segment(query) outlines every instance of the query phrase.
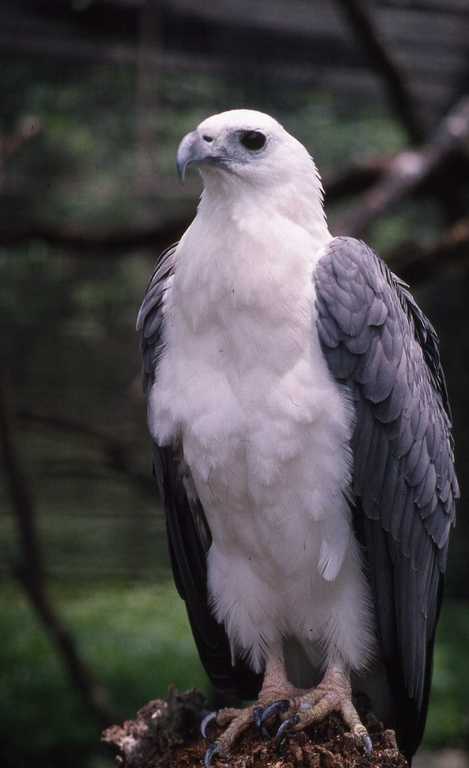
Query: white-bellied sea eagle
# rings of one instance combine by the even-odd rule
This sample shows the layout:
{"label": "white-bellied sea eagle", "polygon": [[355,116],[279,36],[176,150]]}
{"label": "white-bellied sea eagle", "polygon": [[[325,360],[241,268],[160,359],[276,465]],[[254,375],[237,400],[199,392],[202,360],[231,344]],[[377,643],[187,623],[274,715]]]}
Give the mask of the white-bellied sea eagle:
{"label": "white-bellied sea eagle", "polygon": [[181,141],[176,161],[182,177],[188,165],[198,166],[204,186],[197,214],[179,242],[161,254],[139,314],[149,426],[154,446],[154,470],[164,504],[174,579],[186,606],[200,657],[216,690],[256,702],[244,708],[226,707],[211,716],[225,729],[207,751],[205,763],[228,753],[234,742],[253,720],[261,727],[276,716],[282,720],[277,735],[300,730],[336,710],[367,751],[372,744],[352,700],[352,691],[365,691],[375,714],[396,730],[400,747],[410,759],[421,741],[428,703],[434,639],[458,486],[454,470],[450,410],[435,331],[405,286],[363,242],[347,237],[332,237],[327,226],[320,178],[309,152],[274,119],[257,111],[235,110],[209,117]]}

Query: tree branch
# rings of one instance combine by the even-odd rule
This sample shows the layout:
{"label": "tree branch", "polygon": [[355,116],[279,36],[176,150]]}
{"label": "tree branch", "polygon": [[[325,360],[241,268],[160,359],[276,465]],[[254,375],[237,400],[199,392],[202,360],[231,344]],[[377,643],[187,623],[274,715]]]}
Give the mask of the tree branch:
{"label": "tree branch", "polygon": [[[388,171],[353,207],[337,224],[336,230],[342,234],[361,236],[370,224],[408,196],[441,170],[444,165],[456,152],[462,148],[469,137],[469,97],[463,97],[443,120],[435,134],[434,138],[420,150],[412,150],[401,152],[390,162]],[[444,195],[445,191],[443,187],[440,194]],[[451,192],[451,179],[449,189]]]}
{"label": "tree branch", "polygon": [[72,635],[64,625],[51,603],[46,587],[43,562],[36,526],[33,497],[25,474],[22,469],[15,442],[11,412],[7,402],[6,387],[0,384],[0,448],[3,460],[5,479],[18,534],[20,555],[18,563],[12,565],[13,573],[23,587],[31,605],[59,656],[74,688],[78,691],[85,707],[99,726],[109,723],[115,718],[106,703],[108,696],[104,688],[96,683],[90,671],[79,654]]}
{"label": "tree branch", "polygon": [[[158,253],[171,243],[177,241],[188,225],[192,214],[189,210],[173,220],[147,229],[96,233],[35,222],[18,226],[0,226],[0,246],[11,248],[36,240],[42,241],[51,247],[66,250],[71,256],[81,258],[96,258],[114,260],[129,256],[129,252],[150,249]],[[368,158],[359,162],[353,162],[339,171],[324,176],[324,184],[327,204],[334,204],[352,196],[365,192],[382,181],[391,170],[393,165],[400,156],[385,155]],[[420,183],[416,191],[423,194],[443,196],[454,179],[453,169],[449,169],[448,174],[442,162],[441,177],[435,179],[431,175]],[[466,172],[466,168],[459,162],[459,166]]]}
{"label": "tree branch", "polygon": [[35,413],[25,409],[16,412],[19,421],[29,426],[34,426],[56,430],[86,438],[94,443],[97,448],[104,454],[107,468],[125,476],[141,491],[155,499],[158,491],[156,485],[150,474],[142,472],[129,459],[130,445],[105,432],[96,429],[76,420],[60,416]]}
{"label": "tree branch", "polygon": [[[358,202],[339,220],[334,228],[337,233],[361,236],[370,224],[410,194],[428,194],[448,203],[455,186],[467,172],[468,162],[465,150],[465,144],[469,138],[469,97],[465,97],[459,101],[442,122],[432,141],[420,149],[402,152],[393,157],[388,156],[373,158],[359,164],[355,163],[347,169],[324,179],[328,202],[336,202],[344,197],[365,190]],[[33,239],[42,239],[53,247],[65,249],[75,256],[86,258],[98,257],[112,259],[120,258],[132,250],[147,248],[158,252],[177,239],[187,226],[189,216],[182,215],[179,219],[142,231],[126,231],[92,235],[78,231],[57,228],[33,223],[21,229],[0,228],[0,244],[14,246]],[[435,261],[431,270],[441,269],[441,261]],[[417,269],[417,277],[424,272],[423,265]]]}
{"label": "tree branch", "polygon": [[126,230],[100,234],[91,234],[78,230],[56,227],[38,222],[32,222],[26,225],[18,226],[0,226],[0,245],[6,247],[18,246],[31,241],[37,240],[42,241],[53,247],[66,249],[77,255],[89,258],[99,257],[114,260],[125,256],[128,251],[149,248],[156,250],[162,250],[179,238],[186,227],[190,218],[189,215],[144,230],[131,231]]}
{"label": "tree branch", "polygon": [[[67,250],[73,257],[94,258],[116,260],[129,255],[129,251],[137,251],[143,249],[151,249],[158,253],[167,247],[170,243],[178,240],[187,227],[192,214],[189,210],[179,218],[143,230],[117,230],[112,232],[94,233],[37,222],[33,222],[19,225],[0,225],[0,246],[7,248],[17,247],[35,240],[45,242],[49,247]],[[372,157],[360,163],[353,163],[337,173],[332,173],[324,179],[327,201],[333,203],[364,191],[381,179],[389,168],[392,156]]]}
{"label": "tree branch", "polygon": [[362,0],[336,0],[341,10],[359,43],[367,56],[374,71],[378,73],[384,83],[392,109],[405,130],[411,144],[416,145],[423,142],[426,132],[423,122],[415,106],[414,100],[405,80],[404,75],[386,47],[379,30],[365,4]]}

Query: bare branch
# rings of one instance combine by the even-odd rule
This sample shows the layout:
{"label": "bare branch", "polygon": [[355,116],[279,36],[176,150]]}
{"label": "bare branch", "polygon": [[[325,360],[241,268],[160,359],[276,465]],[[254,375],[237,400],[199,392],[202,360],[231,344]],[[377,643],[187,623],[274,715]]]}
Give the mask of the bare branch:
{"label": "bare branch", "polygon": [[162,250],[179,238],[186,227],[190,217],[179,219],[147,229],[133,232],[128,230],[99,234],[89,234],[82,231],[57,227],[39,222],[34,222],[21,226],[0,226],[0,245],[7,247],[17,246],[35,240],[42,241],[53,247],[66,249],[80,256],[87,258],[107,258],[114,260],[125,256],[128,251],[150,248],[156,251]]}
{"label": "bare branch", "polygon": [[[186,214],[172,220],[147,229],[137,230],[118,230],[110,232],[96,233],[35,222],[26,223],[20,226],[0,225],[0,246],[13,248],[35,240],[44,242],[51,247],[65,250],[73,257],[89,259],[95,258],[117,260],[144,249],[151,250],[157,254],[173,242],[177,241],[188,225],[192,215],[189,209]],[[383,155],[371,157],[352,163],[339,171],[328,174],[323,178],[327,204],[333,204],[355,195],[365,192],[383,180],[391,170],[393,165],[400,156]],[[431,175],[420,183],[416,192],[441,197],[447,193],[447,188],[453,181],[453,174],[447,176],[442,173],[442,177],[435,180]]]}
{"label": "bare branch", "polygon": [[423,122],[417,110],[411,93],[407,85],[404,75],[386,47],[381,34],[364,2],[360,0],[336,0],[361,46],[368,57],[373,70],[381,77],[386,89],[393,110],[407,133],[410,143],[415,145],[423,142],[426,132]]}
{"label": "bare branch", "polygon": [[[32,241],[41,241],[53,248],[64,249],[75,257],[108,259],[117,260],[143,249],[150,249],[158,253],[180,237],[187,227],[192,213],[188,210],[187,214],[166,223],[159,224],[154,227],[134,231],[130,230],[96,233],[56,226],[35,221],[25,224],[0,226],[0,245],[7,248],[19,246]],[[348,166],[341,171],[325,177],[324,183],[328,202],[336,202],[344,198],[364,191],[381,178],[388,168],[392,158],[385,156],[372,158]]]}
{"label": "bare branch", "polygon": [[[469,97],[465,97],[459,101],[442,122],[432,141],[419,150],[410,150],[391,156],[377,157],[353,164],[343,171],[325,178],[327,200],[331,203],[365,190],[358,202],[343,216],[338,220],[335,229],[338,233],[361,236],[370,224],[410,194],[428,194],[437,197],[441,202],[451,204],[453,213],[458,214],[453,196],[454,188],[461,179],[461,174],[466,174],[469,163],[464,148],[469,136]],[[178,239],[187,226],[190,217],[189,213],[169,222],[144,230],[114,232],[99,234],[87,233],[82,231],[55,227],[34,222],[19,228],[7,226],[0,227],[0,245],[12,247],[33,240],[42,240],[51,246],[67,250],[71,255],[84,258],[119,259],[133,251],[150,249],[157,253]]]}
{"label": "bare branch", "polygon": [[96,683],[90,671],[79,654],[72,635],[66,627],[52,605],[46,587],[43,562],[36,526],[33,497],[16,448],[11,412],[7,402],[6,388],[3,384],[0,388],[0,442],[6,483],[18,533],[20,556],[19,563],[11,565],[13,573],[22,585],[32,607],[60,657],[72,684],[79,693],[86,708],[100,726],[114,720],[113,716],[107,705],[108,695],[104,688]]}
{"label": "bare branch", "polygon": [[[370,224],[408,196],[440,170],[454,153],[462,148],[469,137],[469,97],[463,97],[443,120],[432,141],[428,143],[420,150],[410,150],[399,153],[390,163],[388,171],[353,207],[337,224],[336,230],[342,234],[361,236]],[[446,190],[442,189],[442,196]]]}
{"label": "bare branch", "polygon": [[105,465],[108,469],[123,475],[133,483],[139,491],[156,499],[157,491],[156,485],[149,473],[140,471],[130,459],[131,445],[105,432],[96,429],[77,420],[60,416],[37,413],[24,409],[17,412],[17,419],[25,425],[51,429],[67,433],[90,440],[99,451],[104,455]]}

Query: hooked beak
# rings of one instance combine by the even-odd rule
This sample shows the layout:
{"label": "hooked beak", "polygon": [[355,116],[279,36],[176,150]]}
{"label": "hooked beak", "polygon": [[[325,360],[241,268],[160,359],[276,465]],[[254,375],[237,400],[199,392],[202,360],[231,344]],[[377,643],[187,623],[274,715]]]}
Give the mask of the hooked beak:
{"label": "hooked beak", "polygon": [[210,150],[210,145],[203,141],[196,130],[194,130],[183,138],[179,146],[177,153],[176,165],[178,174],[182,182],[184,182],[186,170],[190,164],[199,164],[208,160],[215,160]]}

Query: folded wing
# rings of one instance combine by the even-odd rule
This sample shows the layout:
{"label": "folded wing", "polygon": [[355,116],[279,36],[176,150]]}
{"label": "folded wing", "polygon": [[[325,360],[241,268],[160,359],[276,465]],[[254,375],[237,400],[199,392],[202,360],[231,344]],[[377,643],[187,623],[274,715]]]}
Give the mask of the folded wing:
{"label": "folded wing", "polygon": [[354,518],[357,534],[365,547],[368,575],[374,595],[378,637],[394,700],[400,746],[411,756],[420,742],[425,723],[431,677],[433,646],[447,556],[449,531],[455,520],[455,500],[460,496],[454,468],[450,410],[435,331],[404,285],[364,243],[348,237],[335,238],[319,261],[314,277],[317,300],[317,327],[321,346],[333,376],[350,390],[357,414],[353,437],[353,478]]}

